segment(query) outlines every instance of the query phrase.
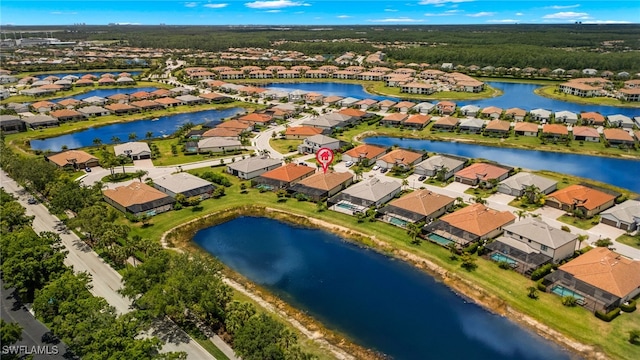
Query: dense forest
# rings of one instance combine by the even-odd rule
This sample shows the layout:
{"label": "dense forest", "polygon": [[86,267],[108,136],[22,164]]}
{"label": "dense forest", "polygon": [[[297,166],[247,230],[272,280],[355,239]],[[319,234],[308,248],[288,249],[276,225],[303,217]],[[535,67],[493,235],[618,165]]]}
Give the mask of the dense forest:
{"label": "dense forest", "polygon": [[146,47],[222,51],[234,47],[255,47],[302,51],[309,55],[318,54],[336,56],[347,51],[362,53],[381,50],[387,53],[389,59],[406,62],[426,62],[430,63],[449,62],[456,64],[486,66],[523,67],[580,69],[589,67],[614,71],[640,71],[640,64],[637,60],[640,49],[640,26],[634,24],[602,25],[570,24],[566,25],[470,25],[448,26],[349,26],[325,28],[299,27],[183,26],[123,26],[7,27],[3,30],[8,32],[34,30],[50,31],[57,38],[64,41],[93,40],[116,40],[120,43],[138,47]]}

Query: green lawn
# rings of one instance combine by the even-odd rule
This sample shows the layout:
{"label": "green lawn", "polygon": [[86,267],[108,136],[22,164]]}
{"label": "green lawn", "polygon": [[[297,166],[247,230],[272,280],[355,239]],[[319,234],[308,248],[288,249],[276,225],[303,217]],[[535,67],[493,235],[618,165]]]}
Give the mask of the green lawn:
{"label": "green lawn", "polygon": [[631,235],[624,234],[619,237],[615,240],[617,241],[626,245],[627,245],[640,249],[640,235],[631,236]]}
{"label": "green lawn", "polygon": [[613,98],[605,97],[582,97],[561,93],[556,93],[558,86],[556,85],[551,85],[536,89],[533,91],[538,95],[562,101],[585,104],[596,105],[601,105],[623,107],[631,107],[636,108],[640,107],[640,103],[628,102]]}
{"label": "green lawn", "polygon": [[[567,308],[562,305],[558,296],[542,293],[539,300],[528,299],[526,288],[534,283],[516,272],[501,270],[493,263],[479,258],[477,262],[479,266],[475,272],[461,271],[459,263],[449,260],[449,251],[439,246],[424,242],[417,246],[411,244],[404,230],[381,222],[372,222],[358,223],[355,218],[331,211],[318,212],[315,204],[291,199],[283,203],[277,203],[275,194],[269,192],[261,193],[254,189],[250,189],[247,194],[240,194],[240,180],[229,177],[233,185],[226,189],[226,195],[219,199],[206,200],[201,203],[203,210],[195,212],[188,208],[157,215],[151,220],[152,226],[142,229],[139,224],[131,224],[133,233],[158,240],[165,231],[205,214],[250,204],[257,206],[266,206],[296,213],[306,217],[318,218],[340,226],[344,226],[372,236],[387,243],[389,247],[380,251],[392,254],[399,250],[404,250],[436,263],[450,272],[445,283],[456,286],[464,286],[469,282],[479,286],[485,290],[479,297],[494,311],[504,313],[508,307],[532,317],[582,343],[595,345],[613,358],[630,359],[640,358],[640,347],[630,345],[626,340],[628,336],[626,332],[637,327],[640,322],[640,310],[630,314],[624,314],[609,324],[598,319],[590,312],[581,308]],[[214,171],[222,173],[223,168],[196,169],[192,172]],[[363,245],[374,245],[368,238],[360,239]]]}
{"label": "green lawn", "polygon": [[[181,144],[179,139],[171,138],[155,140],[151,142],[157,146],[161,155],[152,161],[155,166],[167,166],[178,165],[193,162],[209,160],[232,156],[232,155],[249,157],[252,151],[248,150],[244,150],[235,152],[215,153],[213,155],[205,154],[185,154],[182,150],[183,145]],[[173,154],[172,149],[172,145],[175,145],[177,153]]]}
{"label": "green lawn", "polygon": [[272,148],[281,154],[285,154],[296,151],[298,146],[303,143],[303,140],[291,139],[293,140],[281,139],[270,139],[269,143]]}
{"label": "green lawn", "polygon": [[588,230],[599,223],[599,217],[594,217],[590,219],[582,219],[571,216],[565,214],[558,218],[557,220],[566,224],[571,225],[584,230]]}

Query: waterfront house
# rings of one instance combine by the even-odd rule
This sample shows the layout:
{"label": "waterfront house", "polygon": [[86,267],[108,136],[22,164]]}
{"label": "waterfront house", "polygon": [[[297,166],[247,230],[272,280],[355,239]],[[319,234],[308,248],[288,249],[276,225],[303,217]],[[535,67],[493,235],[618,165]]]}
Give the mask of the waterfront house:
{"label": "waterfront house", "polygon": [[371,115],[370,114],[364,111],[359,110],[352,108],[346,108],[338,111],[339,114],[346,115],[352,117],[354,122],[359,122],[364,118],[365,118]]}
{"label": "waterfront house", "polygon": [[490,250],[507,256],[508,258],[516,261],[520,271],[523,273],[527,273],[547,263],[557,263],[573,255],[577,245],[578,235],[553,227],[538,218],[527,218],[523,220],[514,223],[504,227],[504,234],[485,246]]}
{"label": "waterfront house", "polygon": [[524,122],[517,122],[514,126],[514,132],[516,135],[529,136],[537,137],[538,135],[539,127],[538,125],[534,123]]}
{"label": "waterfront house", "polygon": [[253,180],[252,184],[266,186],[272,189],[286,189],[303,179],[315,174],[315,169],[316,168],[293,163],[289,163],[263,173]]}
{"label": "waterfront house", "polygon": [[207,102],[207,100],[202,98],[201,97],[188,94],[184,95],[176,96],[175,99],[186,105],[193,105],[202,104]]}
{"label": "waterfront house", "polygon": [[498,185],[497,191],[501,193],[518,197],[522,196],[524,194],[527,187],[534,186],[543,194],[549,194],[557,189],[557,181],[552,180],[544,177],[527,172],[520,172],[512,176],[501,181]]}
{"label": "waterfront house", "polygon": [[340,140],[327,136],[320,134],[310,136],[304,139],[303,143],[298,146],[298,153],[303,154],[314,154],[321,148],[328,148],[332,150],[336,150],[340,148]]}
{"label": "waterfront house", "polygon": [[524,121],[526,114],[526,110],[525,110],[518,108],[510,108],[505,111],[504,119],[511,119],[517,122],[519,122]]}
{"label": "waterfront house", "polygon": [[604,126],[605,124],[605,117],[602,115],[598,113],[594,112],[582,112],[581,115],[582,123],[597,126]]}
{"label": "waterfront house", "polygon": [[554,139],[566,139],[568,136],[568,130],[565,125],[555,124],[544,124],[542,130],[542,137]]}
{"label": "waterfront house", "polygon": [[73,109],[83,103],[82,102],[82,101],[76,99],[70,98],[66,99],[65,99],[58,101],[58,106],[63,108],[72,109]]}
{"label": "waterfront house", "polygon": [[600,222],[612,226],[619,228],[626,231],[634,231],[640,228],[640,201],[634,200],[627,200],[605,211],[600,214],[601,218]]}
{"label": "waterfront house", "polygon": [[55,110],[50,112],[51,116],[56,119],[60,122],[69,121],[73,121],[80,120],[84,119],[84,115],[77,111],[72,109],[61,109],[59,110]]}
{"label": "waterfront house", "polygon": [[371,99],[364,99],[362,100],[361,100],[354,105],[358,106],[360,109],[365,110],[366,110],[377,105],[378,103],[378,101]]}
{"label": "waterfront house", "polygon": [[482,108],[481,114],[485,117],[492,119],[499,119],[503,111],[503,109],[494,106],[490,106],[483,109]]}
{"label": "waterfront house", "polygon": [[281,160],[264,157],[251,157],[232,163],[227,166],[226,172],[242,179],[249,180],[257,177],[266,172],[282,166],[282,162]]}
{"label": "waterfront house", "polygon": [[443,216],[437,221],[427,226],[424,231],[434,233],[451,240],[460,245],[465,246],[471,242],[474,242],[491,239],[501,234],[504,227],[515,222],[516,217],[510,211],[498,211],[487,207],[481,204],[477,203],[463,208],[449,214]]}
{"label": "waterfront house", "polygon": [[161,105],[165,108],[179,106],[184,104],[183,102],[174,98],[170,97],[161,97],[163,98],[154,99],[153,101]]}
{"label": "waterfront house", "polygon": [[31,107],[35,112],[40,113],[44,113],[49,112],[53,110],[58,107],[58,104],[57,104],[53,102],[44,100],[45,101],[40,101],[32,103]]}
{"label": "waterfront house", "polygon": [[111,112],[116,115],[130,114],[138,112],[142,111],[141,110],[140,108],[124,103],[115,103],[111,104],[105,105],[105,109],[109,110]]}
{"label": "waterfront house", "polygon": [[138,91],[129,95],[130,100],[142,100],[147,99],[152,97],[151,93],[146,91]]}
{"label": "waterfront house", "polygon": [[364,212],[370,207],[378,207],[393,199],[401,190],[401,182],[391,179],[386,179],[382,180],[376,177],[367,179],[349,187],[343,191],[332,197],[328,201],[329,208],[333,210],[351,215],[360,212]]}
{"label": "waterfront house", "polygon": [[384,100],[379,102],[378,102],[377,106],[379,107],[380,111],[385,112],[392,108],[393,106],[397,104],[395,101],[389,100]]}
{"label": "waterfront house", "polygon": [[400,112],[405,113],[411,109],[416,105],[414,102],[408,101],[401,101],[392,106],[393,109]]}
{"label": "waterfront house", "polygon": [[142,110],[147,111],[163,109],[164,107],[163,105],[154,101],[150,100],[141,100],[137,101],[134,101],[130,102],[130,105],[140,108]]}
{"label": "waterfront house", "polygon": [[201,200],[209,198],[216,187],[208,181],[186,172],[181,172],[174,174],[166,175],[162,177],[153,179],[153,186],[157,189],[175,199],[178,194],[184,195],[187,199],[193,197],[199,197]]}
{"label": "waterfront house", "polygon": [[380,120],[380,124],[386,126],[398,126],[404,122],[408,117],[409,116],[405,113],[392,113],[388,115],[387,115],[382,119]]}
{"label": "waterfront house", "polygon": [[460,108],[460,114],[464,116],[474,117],[477,116],[480,111],[479,107],[475,105],[465,105]]}
{"label": "waterfront house", "polygon": [[562,122],[568,124],[576,124],[578,121],[578,115],[575,113],[568,111],[557,111],[559,112],[555,112],[554,117],[556,122]]}
{"label": "waterfront house", "polygon": [[207,137],[209,138],[204,138],[198,141],[198,145],[197,145],[199,153],[216,152],[224,152],[229,151],[238,150],[242,149],[242,145],[239,140],[220,137]]}
{"label": "waterfront house", "polygon": [[568,212],[581,211],[584,216],[589,218],[613,206],[616,196],[605,192],[581,185],[571,185],[563,189],[554,192],[548,195],[545,201],[545,205]]}
{"label": "waterfront house", "polygon": [[509,174],[509,169],[488,163],[475,163],[455,173],[455,181],[472,186],[480,185],[484,187],[492,187],[492,181],[498,181],[498,182],[507,178]]}
{"label": "waterfront house", "polygon": [[455,130],[458,125],[460,120],[457,118],[449,116],[444,116],[446,117],[441,117],[440,119],[436,120],[432,126],[432,130],[443,131],[451,132]]}
{"label": "waterfront house", "polygon": [[202,129],[202,133],[198,136],[192,136],[191,139],[195,140],[199,140],[203,138],[214,137],[220,137],[234,139],[239,140],[240,136],[244,130],[235,128],[216,127],[211,129]]}
{"label": "waterfront house", "polygon": [[632,260],[620,255],[605,247],[596,247],[561,266],[553,272],[545,277],[545,283],[550,283],[551,292],[559,292],[564,295],[563,290],[570,290],[569,295],[584,297],[582,301],[585,306],[594,310],[610,311],[640,294],[640,261]]}
{"label": "waterfront house", "polygon": [[494,135],[502,137],[508,137],[511,127],[511,125],[509,121],[495,119],[489,122],[486,126],[484,131],[484,135]]}
{"label": "waterfront house", "polygon": [[97,96],[93,96],[86,98],[82,99],[82,102],[93,105],[105,105],[108,101],[108,99],[103,97]]}
{"label": "waterfront house", "polygon": [[412,115],[402,123],[404,126],[420,130],[427,126],[431,120],[431,116],[429,115],[415,114],[416,115]]}
{"label": "waterfront house", "polygon": [[114,152],[116,156],[125,155],[133,160],[150,159],[151,157],[151,151],[148,144],[145,142],[128,142],[126,143],[114,145]]}
{"label": "waterfront house", "polygon": [[34,115],[32,116],[23,116],[22,121],[31,128],[34,129],[46,127],[59,126],[59,121],[55,118],[49,115]]}
{"label": "waterfront house", "polygon": [[342,160],[346,162],[350,161],[354,163],[358,163],[361,161],[366,160],[366,164],[371,164],[381,157],[386,153],[386,149],[382,147],[375,146],[373,145],[363,144],[355,147],[343,153]]}
{"label": "waterfront house", "polygon": [[634,138],[630,135],[628,131],[622,129],[612,128],[608,128],[603,130],[603,136],[606,141],[611,145],[617,145],[634,146]]}
{"label": "waterfront house", "polygon": [[295,127],[289,127],[285,129],[285,138],[289,140],[298,139],[302,139],[306,138],[310,136],[321,134],[323,131],[321,128],[309,126],[297,126]]}
{"label": "waterfront house", "polygon": [[624,115],[618,114],[614,114],[616,115],[610,115],[607,117],[609,125],[619,127],[625,129],[630,129],[634,127],[634,121],[629,117]]}
{"label": "waterfront house", "polygon": [[431,103],[427,102],[422,102],[415,105],[413,109],[422,114],[427,114],[431,112],[435,107],[435,105]]}
{"label": "waterfront house", "polygon": [[415,165],[415,168],[414,172],[419,175],[423,175],[432,177],[437,175],[444,169],[442,181],[446,180],[453,176],[459,170],[463,169],[465,163],[464,159],[441,155],[435,155]]}
{"label": "waterfront house", "polygon": [[533,121],[545,123],[551,120],[551,111],[543,109],[535,109],[530,111],[530,120]]}
{"label": "waterfront house", "polygon": [[382,168],[392,169],[395,166],[405,169],[409,168],[418,163],[422,161],[424,154],[406,150],[402,149],[396,149],[389,152],[382,156],[376,161],[376,165],[380,166]]}
{"label": "waterfront house", "polygon": [[288,191],[293,194],[301,194],[306,196],[312,201],[317,202],[330,197],[345,189],[353,183],[353,174],[350,172],[337,172],[329,171],[327,172],[317,172],[314,174],[301,180],[289,188]]}
{"label": "waterfront house", "polygon": [[[217,125],[216,128],[220,128],[231,129],[241,132],[245,132],[252,131],[253,129],[253,124],[248,122],[241,121],[236,119],[234,119],[230,120],[224,121]],[[207,137],[206,133],[205,133],[204,137]]]}
{"label": "waterfront house", "polygon": [[448,101],[441,101],[436,104],[436,108],[439,114],[442,115],[451,115],[455,112],[456,108],[456,104],[454,102]]}
{"label": "waterfront house", "polygon": [[361,100],[356,98],[350,97],[346,97],[348,98],[344,98],[338,101],[338,105],[339,105],[342,107],[350,107],[355,106],[355,104]]}
{"label": "waterfront house", "polygon": [[343,97],[339,96],[328,96],[323,99],[324,106],[325,105],[337,105],[339,101],[343,99]]}
{"label": "waterfront house", "polygon": [[55,154],[46,156],[45,159],[50,162],[56,165],[60,168],[71,168],[75,170],[83,169],[98,166],[99,162],[98,158],[86,152],[79,150],[68,150]]}
{"label": "waterfront house", "polygon": [[21,120],[18,116],[12,115],[0,115],[0,129],[2,133],[7,134],[19,132],[26,131],[26,126],[25,122]]}
{"label": "waterfront house", "polygon": [[459,129],[461,133],[476,134],[481,133],[485,125],[485,121],[477,118],[468,118],[460,120]]}
{"label": "waterfront house", "polygon": [[600,140],[600,135],[596,129],[592,127],[584,126],[573,126],[572,131],[573,139],[578,141],[599,142]]}
{"label": "waterfront house", "polygon": [[377,212],[383,214],[382,220],[396,226],[405,227],[407,223],[429,222],[434,219],[439,217],[451,209],[452,209],[456,200],[450,197],[436,193],[426,189],[414,191],[390,202]]}
{"label": "waterfront house", "polygon": [[420,82],[409,82],[400,84],[400,92],[403,93],[426,95],[432,94],[437,91],[437,87],[431,84]]}
{"label": "waterfront house", "polygon": [[109,189],[103,190],[103,197],[106,202],[118,210],[124,213],[129,213],[135,216],[146,215],[154,215],[171,210],[175,202],[173,198],[162,192],[144,183],[135,181],[126,186],[121,186],[114,189]]}

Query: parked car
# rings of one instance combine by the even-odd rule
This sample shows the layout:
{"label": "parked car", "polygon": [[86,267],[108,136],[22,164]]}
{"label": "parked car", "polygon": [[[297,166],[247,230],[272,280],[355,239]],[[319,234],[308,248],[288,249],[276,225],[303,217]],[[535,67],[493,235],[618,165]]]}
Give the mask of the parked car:
{"label": "parked car", "polygon": [[345,163],[346,167],[350,167],[354,165],[353,161],[348,161]]}
{"label": "parked car", "polygon": [[42,335],[41,340],[43,343],[52,344],[58,344],[60,341],[56,335],[54,335],[50,330]]}
{"label": "parked car", "polygon": [[37,200],[35,198],[31,197],[27,199],[27,201],[29,205],[37,204]]}
{"label": "parked car", "polygon": [[86,167],[85,170],[87,172],[91,172],[91,168],[90,167]]}
{"label": "parked car", "polygon": [[420,176],[420,178],[419,176],[418,181],[422,181],[426,180],[427,177],[424,175]]}
{"label": "parked car", "polygon": [[388,170],[388,168],[381,168],[380,171],[380,173],[384,173],[383,174],[387,172]]}
{"label": "parked car", "polygon": [[380,166],[376,165],[371,168],[373,169],[371,170],[376,171],[380,169]]}

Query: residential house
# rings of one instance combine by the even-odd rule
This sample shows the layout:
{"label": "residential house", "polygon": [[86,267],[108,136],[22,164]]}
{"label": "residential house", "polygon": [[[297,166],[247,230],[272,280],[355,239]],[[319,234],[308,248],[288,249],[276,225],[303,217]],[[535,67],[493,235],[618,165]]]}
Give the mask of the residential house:
{"label": "residential house", "polygon": [[222,152],[238,150],[242,149],[242,145],[240,141],[235,139],[231,139],[222,137],[207,137],[209,138],[204,138],[198,141],[198,145],[197,145],[199,153],[216,152]]}
{"label": "residential house", "polygon": [[262,113],[258,113],[254,112],[238,117],[237,120],[242,122],[251,123],[255,125],[260,125],[265,126],[271,123],[273,119],[271,115]]}
{"label": "residential house", "polygon": [[431,120],[431,116],[427,115],[415,114],[416,115],[412,115],[402,123],[404,126],[420,130],[427,126]]}
{"label": "residential house", "polygon": [[93,96],[86,98],[82,99],[82,102],[93,105],[104,105],[109,101],[106,98],[98,96]]}
{"label": "residential house", "polygon": [[175,199],[179,193],[187,198],[198,197],[201,199],[205,199],[210,198],[216,187],[208,181],[186,172],[181,172],[174,174],[166,175],[162,177],[153,179],[153,186],[157,189]]}
{"label": "residential house", "polygon": [[468,118],[460,120],[459,129],[461,133],[477,134],[481,133],[483,128],[485,125],[485,121],[477,118]]}
{"label": "residential house", "polygon": [[77,110],[81,113],[87,118],[94,117],[106,116],[110,114],[109,110],[103,107],[99,106],[91,105],[92,106],[88,106],[80,108]]}
{"label": "residential house", "polygon": [[510,108],[505,111],[505,119],[511,119],[517,122],[519,122],[524,121],[526,114],[526,110],[525,110],[518,108]]}
{"label": "residential house", "polygon": [[605,140],[609,142],[609,144],[613,145],[617,145],[634,146],[634,138],[630,135],[628,131],[622,129],[612,128],[608,128],[603,130],[603,136]]}
{"label": "residential house", "polygon": [[479,185],[485,187],[492,187],[492,181],[498,182],[506,179],[509,175],[509,169],[488,163],[475,163],[455,173],[455,181],[465,184],[473,186]]}
{"label": "residential house", "polygon": [[359,122],[364,118],[365,118],[371,115],[370,114],[364,111],[359,110],[352,108],[346,108],[338,111],[339,114],[350,116],[352,117],[354,122]]}
{"label": "residential house", "polygon": [[527,187],[535,186],[539,192],[546,195],[549,194],[557,189],[557,182],[555,181],[541,176],[526,172],[520,172],[512,176],[501,181],[498,185],[497,191],[509,195],[518,197],[523,196]]}
{"label": "residential house", "polygon": [[298,139],[303,139],[311,136],[320,134],[324,131],[320,128],[308,126],[297,126],[295,127],[289,127],[285,129],[285,138],[289,140]]}
{"label": "residential house", "polygon": [[489,122],[486,126],[484,131],[484,135],[494,135],[502,137],[508,137],[511,127],[511,122],[507,121],[495,119]]}
{"label": "residential house", "polygon": [[460,108],[460,112],[463,116],[474,117],[480,112],[480,108],[478,106],[472,105],[465,105]]}
{"label": "residential house", "polygon": [[377,106],[378,102],[378,101],[371,99],[365,99],[361,100],[354,105],[358,106],[360,109],[365,110],[366,110],[375,106]]}
{"label": "residential house", "polygon": [[128,104],[122,103],[112,103],[114,104],[105,105],[105,109],[110,110],[108,111],[112,112],[117,115],[129,114],[139,112],[141,111],[141,109],[137,107]]}
{"label": "residential house", "polygon": [[286,189],[305,178],[309,177],[315,173],[315,168],[313,167],[301,165],[293,163],[289,163],[269,171],[263,173],[254,179],[252,184],[256,184],[269,187],[272,189]]}
{"label": "residential house", "polygon": [[328,200],[329,209],[351,215],[360,212],[364,212],[370,207],[379,207],[394,198],[401,190],[401,183],[395,180],[389,179],[382,180],[376,177],[374,177],[351,186]]}
{"label": "residential house", "polygon": [[84,119],[84,115],[77,111],[72,109],[61,109],[59,110],[55,110],[51,112],[50,113],[51,116],[56,119],[60,122],[69,121],[83,120]]}
{"label": "residential house", "polygon": [[183,102],[175,98],[169,97],[161,97],[163,98],[154,99],[153,101],[161,105],[165,108],[174,107],[179,106],[184,104]]}
{"label": "residential house", "polygon": [[45,159],[61,168],[69,167],[75,170],[83,169],[98,166],[99,162],[98,158],[86,152],[79,150],[68,150],[55,154],[46,156]]}
{"label": "residential house", "polygon": [[524,122],[517,122],[514,126],[514,132],[516,135],[529,136],[537,137],[538,135],[539,127],[538,125],[534,123]]}
{"label": "residential house", "polygon": [[288,189],[289,192],[295,194],[301,194],[306,196],[312,201],[317,202],[330,197],[345,189],[353,183],[353,174],[350,172],[337,172],[330,171],[326,172],[318,172],[299,181]]}
{"label": "residential house", "polygon": [[613,206],[616,196],[588,187],[581,185],[571,185],[563,189],[554,192],[548,195],[545,201],[545,205],[568,212],[581,211],[584,216],[589,218]]}
{"label": "residential house", "polygon": [[451,132],[455,131],[455,130],[458,125],[460,120],[457,118],[449,116],[444,116],[446,117],[442,117],[436,121],[434,123],[432,126],[432,130],[444,131]]}
{"label": "residential house", "polygon": [[204,130],[200,137],[194,138],[195,140],[199,140],[203,138],[216,137],[228,138],[231,139],[240,140],[240,136],[244,131],[241,129],[235,128],[219,127],[215,127],[215,128]]}
{"label": "residential house", "polygon": [[282,162],[281,160],[264,157],[251,157],[229,164],[227,168],[226,172],[242,179],[249,180],[257,177],[269,171],[282,166]]}
{"label": "residential house", "polygon": [[26,127],[25,122],[21,120],[18,116],[12,115],[0,115],[0,130],[3,134],[7,134],[19,132],[26,131]]}
{"label": "residential house", "polygon": [[152,100],[140,100],[138,101],[134,101],[130,102],[130,105],[140,108],[142,110],[148,111],[155,110],[163,109],[164,105]]}
{"label": "residential house", "polygon": [[629,117],[624,115],[618,114],[614,114],[616,115],[609,115],[607,118],[610,125],[620,127],[624,129],[630,129],[634,127],[634,121]]}
{"label": "residential house", "polygon": [[367,164],[371,164],[377,160],[385,154],[386,154],[386,149],[381,147],[376,146],[367,144],[363,144],[355,147],[347,151],[342,154],[342,160],[346,162],[350,161],[354,163],[358,163],[365,160]]}
{"label": "residential house", "polygon": [[464,167],[466,161],[461,158],[456,158],[448,156],[439,155],[435,155],[417,164],[414,171],[417,175],[423,175],[432,177],[437,175],[442,171],[442,181],[447,180]]}
{"label": "residential house", "polygon": [[548,138],[559,139],[564,139],[568,138],[568,130],[565,125],[555,124],[544,124],[542,130],[542,137]]}
{"label": "residential house", "polygon": [[79,100],[71,98],[67,98],[69,99],[64,99],[58,102],[58,106],[64,108],[71,109],[73,109],[83,103]]}
{"label": "residential house", "polygon": [[490,106],[483,109],[482,108],[481,114],[485,117],[492,119],[499,119],[503,111],[503,109],[494,106]]}
{"label": "residential house", "polygon": [[456,200],[447,196],[435,193],[425,189],[412,192],[392,201],[377,212],[383,214],[382,220],[396,226],[405,227],[407,223],[416,223],[423,222],[427,223],[441,216],[448,211],[452,209]]}
{"label": "residential house", "polygon": [[308,92],[303,90],[294,90],[289,93],[288,98],[289,101],[292,102],[304,101],[305,99],[305,97]]}
{"label": "residential house", "polygon": [[432,94],[437,91],[437,87],[431,84],[420,82],[408,82],[400,85],[400,93],[418,94],[423,95],[428,95]]}
{"label": "residential house", "polygon": [[551,120],[551,111],[543,109],[535,109],[530,111],[530,120],[532,121],[545,123]]}
{"label": "residential house", "polygon": [[307,120],[302,123],[302,125],[316,127],[322,129],[324,133],[331,133],[334,129],[343,128],[349,126],[353,120],[353,117],[346,115],[338,113],[331,113],[329,114],[324,114],[312,119]]}
{"label": "residential house", "polygon": [[640,228],[640,201],[634,200],[627,200],[605,211],[600,214],[601,219],[600,222],[629,232],[634,231]]}
{"label": "residential house", "polygon": [[392,108],[402,113],[406,113],[416,105],[414,102],[408,101],[401,101],[392,106]]}
{"label": "residential house", "polygon": [[[231,129],[241,132],[245,132],[252,131],[253,129],[253,124],[248,122],[242,121],[240,121],[236,119],[232,119],[232,120],[223,121],[216,126],[216,128],[220,128]],[[207,137],[206,132],[203,136],[203,137]]]}
{"label": "residential house", "polygon": [[32,103],[31,106],[37,113],[41,113],[43,114],[51,111],[58,107],[58,104],[57,104],[53,102],[44,100],[45,101],[40,101]]}
{"label": "residential house", "polygon": [[451,115],[455,112],[456,108],[456,104],[454,102],[448,101],[441,101],[436,104],[436,108],[439,114],[442,115]]}
{"label": "residential house", "polygon": [[515,261],[522,273],[527,273],[532,271],[547,263],[553,263],[557,264],[561,261],[573,255],[577,246],[578,235],[556,228],[537,218],[528,218],[510,225],[504,226],[504,235],[499,237],[493,242],[489,243],[486,247],[493,252],[496,252]]}
{"label": "residential house", "polygon": [[340,140],[327,136],[320,134],[306,137],[302,144],[298,146],[298,152],[301,154],[314,154],[321,148],[328,148],[332,150],[336,150],[340,148]]}
{"label": "residential house", "polygon": [[128,142],[122,144],[114,145],[114,152],[116,156],[125,155],[133,160],[150,159],[151,157],[151,151],[148,144],[145,142]]}
{"label": "residential house", "polygon": [[596,129],[592,127],[584,126],[573,126],[572,131],[573,139],[578,141],[599,142],[600,140],[600,135]]}
{"label": "residential house", "polygon": [[323,101],[324,105],[338,105],[339,101],[343,99],[343,97],[339,96],[326,96]]}
{"label": "residential house", "polygon": [[431,112],[435,107],[435,105],[431,103],[427,102],[422,102],[415,105],[413,109],[420,113],[421,114],[427,114]]}
{"label": "residential house", "polygon": [[59,121],[55,118],[51,116],[47,115],[35,115],[33,116],[23,116],[22,121],[31,128],[33,129],[45,127],[59,126]]}
{"label": "residential house", "polygon": [[587,308],[608,312],[629,301],[640,294],[640,261],[632,260],[614,252],[605,247],[596,247],[561,266],[553,272],[545,277],[545,282],[551,283],[550,287],[552,291],[556,289],[568,289],[571,295],[584,296],[583,303]]}
{"label": "residential house", "polygon": [[382,156],[376,161],[376,165],[380,166],[382,168],[392,169],[395,166],[405,169],[409,168],[421,162],[426,154],[410,151],[402,149],[395,149],[387,153]]}
{"label": "residential house", "polygon": [[556,122],[561,122],[569,124],[576,124],[578,121],[578,115],[575,113],[568,111],[557,111],[554,116]]}
{"label": "residential house", "polygon": [[144,183],[135,181],[126,186],[121,186],[114,189],[109,189],[103,190],[103,197],[106,202],[118,210],[124,213],[129,213],[135,216],[146,215],[154,215],[171,210],[175,202],[173,198],[162,192]]}
{"label": "residential house", "polygon": [[491,239],[501,234],[504,227],[515,222],[516,217],[509,211],[498,211],[487,207],[481,204],[477,203],[463,208],[449,214],[443,216],[437,221],[429,225],[425,229],[426,232],[437,234],[463,246],[473,242]]}
{"label": "residential house", "polygon": [[581,117],[583,124],[588,124],[596,126],[604,126],[605,124],[605,117],[602,115],[598,113],[594,112],[583,112],[582,114],[581,112]]}
{"label": "residential house", "polygon": [[356,103],[360,101],[359,99],[351,97],[346,97],[348,98],[344,98],[338,101],[338,104],[342,107],[350,107],[355,106]]}
{"label": "residential house", "polygon": [[408,117],[409,116],[405,113],[392,113],[388,115],[387,115],[382,119],[380,120],[380,124],[386,126],[398,126],[402,124]]}

